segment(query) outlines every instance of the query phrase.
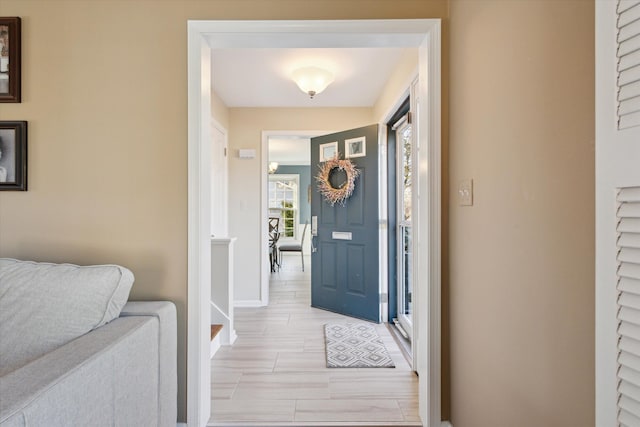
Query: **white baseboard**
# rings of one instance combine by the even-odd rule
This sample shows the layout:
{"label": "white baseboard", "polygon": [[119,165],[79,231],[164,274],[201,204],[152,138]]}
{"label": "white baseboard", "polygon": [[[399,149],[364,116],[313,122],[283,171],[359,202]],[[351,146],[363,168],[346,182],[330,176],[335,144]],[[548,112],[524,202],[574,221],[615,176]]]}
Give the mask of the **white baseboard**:
{"label": "white baseboard", "polygon": [[178,422],[176,426],[177,427],[187,427],[187,424],[186,423],[182,423]]}
{"label": "white baseboard", "polygon": [[264,305],[261,300],[238,300],[234,301],[234,307],[241,307],[239,308],[248,307],[260,307],[264,306]]}
{"label": "white baseboard", "polygon": [[441,427],[453,427],[450,421],[442,421],[441,423]]}

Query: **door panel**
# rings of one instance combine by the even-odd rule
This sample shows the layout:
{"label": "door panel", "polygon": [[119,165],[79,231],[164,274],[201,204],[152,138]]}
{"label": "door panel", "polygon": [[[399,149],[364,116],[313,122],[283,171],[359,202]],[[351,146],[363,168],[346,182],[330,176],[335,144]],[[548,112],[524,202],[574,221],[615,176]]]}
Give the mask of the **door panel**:
{"label": "door panel", "polygon": [[[326,203],[322,203],[321,207],[322,213],[320,216],[319,223],[323,225],[331,225],[336,223],[336,214],[335,209]],[[312,193],[312,215],[316,215],[313,212],[313,198],[321,197],[321,195],[316,191]]]}
{"label": "door panel", "polygon": [[320,245],[319,251],[321,258],[321,262],[324,267],[320,272],[321,280],[321,284],[323,288],[335,290],[337,289],[337,278],[336,273],[337,269],[336,254],[336,243],[325,242]]}
{"label": "door panel", "polygon": [[348,244],[347,249],[347,292],[356,295],[365,296],[366,290],[364,284],[364,279],[362,273],[365,268],[365,249],[364,245]]}
{"label": "door panel", "polygon": [[[316,176],[318,172],[320,145],[337,141],[340,158],[344,158],[345,148],[345,140],[364,136],[366,140],[366,156],[350,158],[360,172],[353,193],[343,206],[339,204],[332,206],[323,199],[314,182],[312,194],[311,214],[318,217],[318,226],[317,235],[312,237],[315,250],[312,254],[312,306],[376,322],[380,322],[378,223],[378,125],[369,126],[314,138],[311,141],[311,155],[312,175]],[[342,232],[351,233],[351,240],[334,239],[334,232]],[[335,185],[340,183],[339,176]]]}
{"label": "door panel", "polygon": [[413,192],[415,145],[413,141],[413,127],[407,115],[407,120],[402,120],[395,126],[396,138],[397,168],[398,174],[397,187],[397,241],[399,245],[397,251],[398,259],[397,308],[397,319],[411,340],[413,335],[413,312],[412,308],[413,278],[413,256],[412,217],[414,196]]}
{"label": "door panel", "polygon": [[[365,197],[364,192],[354,192],[354,193],[350,199],[347,205],[346,204],[348,225],[353,226],[365,226]],[[358,185],[365,186],[367,182],[366,179],[367,176],[365,167],[360,167],[360,175],[358,179]]]}

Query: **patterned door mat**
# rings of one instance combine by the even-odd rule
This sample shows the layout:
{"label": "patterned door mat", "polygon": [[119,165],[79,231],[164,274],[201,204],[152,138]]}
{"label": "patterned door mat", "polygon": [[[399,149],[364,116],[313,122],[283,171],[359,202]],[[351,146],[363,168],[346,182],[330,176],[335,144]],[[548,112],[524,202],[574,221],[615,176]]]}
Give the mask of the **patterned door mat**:
{"label": "patterned door mat", "polygon": [[373,325],[362,323],[341,324],[337,323],[325,324],[325,344],[327,364],[327,368],[394,368],[395,366]]}

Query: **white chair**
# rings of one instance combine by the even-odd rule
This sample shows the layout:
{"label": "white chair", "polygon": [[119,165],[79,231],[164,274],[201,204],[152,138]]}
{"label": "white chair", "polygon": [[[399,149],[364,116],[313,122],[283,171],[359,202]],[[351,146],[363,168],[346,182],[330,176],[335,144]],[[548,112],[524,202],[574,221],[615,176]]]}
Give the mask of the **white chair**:
{"label": "white chair", "polygon": [[278,258],[281,264],[283,259],[282,256],[282,252],[300,252],[302,261],[302,271],[304,271],[304,261],[303,246],[307,228],[309,223],[307,222],[304,227],[300,243],[284,244],[279,245],[278,250],[279,248],[279,256]]}

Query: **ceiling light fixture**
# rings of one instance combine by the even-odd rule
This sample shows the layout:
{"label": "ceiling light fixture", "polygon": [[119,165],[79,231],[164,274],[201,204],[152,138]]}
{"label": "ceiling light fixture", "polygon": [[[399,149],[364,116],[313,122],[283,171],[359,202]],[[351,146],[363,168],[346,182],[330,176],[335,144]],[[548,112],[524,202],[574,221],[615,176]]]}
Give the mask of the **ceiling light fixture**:
{"label": "ceiling light fixture", "polygon": [[324,91],[329,84],[333,82],[334,78],[333,74],[329,71],[316,67],[311,66],[298,69],[293,72],[292,77],[295,82],[302,91],[310,95],[311,100],[316,95]]}

